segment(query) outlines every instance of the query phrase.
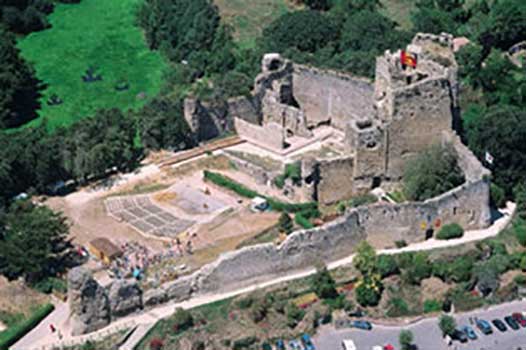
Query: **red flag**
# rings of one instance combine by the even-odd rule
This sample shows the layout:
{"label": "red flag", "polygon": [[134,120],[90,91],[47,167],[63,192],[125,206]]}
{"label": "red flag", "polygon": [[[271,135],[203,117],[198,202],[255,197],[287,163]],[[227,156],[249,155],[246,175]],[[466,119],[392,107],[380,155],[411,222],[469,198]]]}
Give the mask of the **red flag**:
{"label": "red flag", "polygon": [[408,53],[403,50],[402,49],[400,56],[400,60],[403,67],[405,68],[405,66],[409,66],[413,68],[416,68],[417,62],[417,55]]}

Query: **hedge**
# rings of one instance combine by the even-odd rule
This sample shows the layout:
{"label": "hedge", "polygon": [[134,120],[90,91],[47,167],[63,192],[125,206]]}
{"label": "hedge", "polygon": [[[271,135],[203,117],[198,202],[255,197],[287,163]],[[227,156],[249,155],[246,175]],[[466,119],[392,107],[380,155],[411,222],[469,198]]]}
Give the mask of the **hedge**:
{"label": "hedge", "polygon": [[295,214],[295,218],[294,219],[296,224],[297,224],[303,228],[306,229],[310,229],[314,227],[314,226],[303,214],[303,212],[299,212]]}
{"label": "hedge", "polygon": [[446,240],[455,238],[459,238],[463,236],[464,232],[463,228],[458,224],[456,223],[450,223],[452,224],[447,224],[442,227],[438,233],[437,232],[436,238],[442,240]]}
{"label": "hedge", "polygon": [[49,314],[54,310],[54,305],[49,303],[40,307],[28,318],[0,333],[0,349],[5,350],[16,342],[20,339],[30,331],[37,325]]}
{"label": "hedge", "polygon": [[204,173],[204,178],[219,186],[224,187],[234,192],[243,197],[250,198],[261,197],[266,199],[272,209],[281,212],[287,212],[292,213],[309,210],[312,211],[317,210],[317,203],[313,202],[299,203],[286,203],[271,197],[264,196],[221,174],[205,170]]}

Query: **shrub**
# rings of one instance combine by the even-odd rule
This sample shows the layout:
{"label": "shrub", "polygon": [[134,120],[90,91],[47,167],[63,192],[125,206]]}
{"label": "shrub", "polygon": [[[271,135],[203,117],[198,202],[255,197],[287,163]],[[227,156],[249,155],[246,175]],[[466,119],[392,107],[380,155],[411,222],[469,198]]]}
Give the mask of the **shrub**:
{"label": "shrub", "polygon": [[62,279],[54,277],[48,277],[34,284],[33,287],[37,290],[45,294],[49,294],[53,292],[54,291],[56,291],[60,293],[66,293],[67,291],[67,287],[66,283],[67,282]]}
{"label": "shrub", "polygon": [[280,216],[278,223],[279,229],[283,232],[287,234],[287,235],[291,233],[293,229],[293,223],[291,218],[288,213],[283,212]]}
{"label": "shrub", "polygon": [[192,314],[188,311],[182,308],[177,308],[174,315],[174,322],[173,327],[174,331],[179,332],[185,331],[186,330],[194,326],[194,322]]}
{"label": "shrub", "polygon": [[404,280],[409,283],[415,285],[419,285],[422,279],[430,277],[432,270],[432,265],[428,259],[427,254],[423,253],[417,253],[412,255],[412,260],[410,265],[406,269],[403,274]]}
{"label": "shrub", "polygon": [[250,347],[258,341],[258,338],[254,336],[248,336],[234,341],[232,347],[233,350],[238,350],[248,348]]}
{"label": "shrub", "polygon": [[281,175],[276,176],[273,181],[275,186],[279,188],[279,189],[283,189],[283,188],[285,184],[285,175],[281,174]]}
{"label": "shrub", "polygon": [[305,312],[293,303],[289,303],[286,308],[287,321],[287,325],[291,328],[293,328],[302,320],[305,315]]}
{"label": "shrub", "polygon": [[393,243],[395,243],[396,248],[403,248],[407,246],[408,245],[406,241],[404,240],[397,240]]}
{"label": "shrub", "polygon": [[205,170],[203,171],[204,179],[212,182],[217,185],[229,189],[243,197],[250,198],[261,197],[266,198],[271,208],[275,211],[293,213],[303,211],[316,211],[319,205],[315,202],[299,203],[286,203],[270,197],[266,197],[221,174]]}
{"label": "shrub", "polygon": [[447,224],[442,227],[439,231],[436,236],[437,239],[444,240],[459,238],[463,236],[464,232],[463,228],[459,225],[456,223],[450,223],[452,224]]}
{"label": "shrub", "polygon": [[525,223],[523,219],[518,219],[514,222],[513,226],[513,230],[515,234],[515,236],[517,240],[521,246],[526,247],[526,221]]}
{"label": "shrub", "polygon": [[254,299],[252,296],[248,296],[244,298],[243,298],[237,302],[237,306],[241,309],[246,309],[250,308],[253,304],[254,303]]}
{"label": "shrub", "polygon": [[346,209],[346,203],[344,202],[339,202],[337,206],[337,209],[339,213],[344,213]]}
{"label": "shrub", "polygon": [[258,323],[263,320],[266,316],[268,311],[266,303],[262,301],[257,301],[252,305],[251,312],[251,316],[252,320],[256,323]]}
{"label": "shrub", "polygon": [[30,317],[23,321],[15,325],[0,333],[0,349],[7,349],[30,331],[39,323],[50,313],[54,310],[54,306],[51,304],[45,304],[37,309]]}
{"label": "shrub", "polygon": [[410,314],[410,311],[408,306],[405,300],[399,297],[395,297],[389,300],[389,305],[387,311],[387,316],[390,317],[397,317],[406,316]]}
{"label": "shrub", "polygon": [[311,287],[315,294],[321,299],[333,299],[338,297],[338,293],[336,289],[336,284],[326,267],[318,270],[316,274],[311,278]]}
{"label": "shrub", "polygon": [[377,306],[381,298],[383,287],[380,280],[372,277],[368,277],[362,279],[357,285],[355,289],[356,300],[360,305],[365,306]]}
{"label": "shrub", "polygon": [[397,263],[395,258],[391,255],[381,255],[377,257],[376,265],[376,269],[377,271],[381,276],[383,278],[399,273],[399,271]]}
{"label": "shrub", "polygon": [[438,312],[442,310],[442,304],[439,300],[433,299],[427,299],[429,300],[425,300],[423,304],[423,312],[425,313]]}
{"label": "shrub", "polygon": [[354,197],[349,201],[349,207],[353,208],[356,207],[373,203],[377,202],[377,197],[372,194],[364,194],[366,195],[362,195]]}
{"label": "shrub", "polygon": [[456,322],[454,318],[448,315],[442,315],[439,319],[439,327],[442,332],[443,336],[447,335],[451,336],[454,332],[456,328]]}
{"label": "shrub", "polygon": [[506,197],[505,190],[499,186],[493,183],[490,186],[490,194],[491,202],[494,206],[498,208],[502,208],[506,206]]}
{"label": "shrub", "polygon": [[472,271],[474,263],[473,258],[466,256],[462,256],[457,258],[450,264],[449,273],[450,278],[455,282],[467,282],[471,279],[472,275]]}
{"label": "shrub", "polygon": [[412,349],[412,343],[414,339],[414,337],[413,333],[409,330],[401,330],[399,334],[399,342],[401,346],[401,350],[408,350]]}
{"label": "shrub", "polygon": [[294,218],[295,223],[305,229],[310,229],[314,227],[314,226],[304,215],[303,217],[303,212],[300,212],[295,214],[295,220]]}

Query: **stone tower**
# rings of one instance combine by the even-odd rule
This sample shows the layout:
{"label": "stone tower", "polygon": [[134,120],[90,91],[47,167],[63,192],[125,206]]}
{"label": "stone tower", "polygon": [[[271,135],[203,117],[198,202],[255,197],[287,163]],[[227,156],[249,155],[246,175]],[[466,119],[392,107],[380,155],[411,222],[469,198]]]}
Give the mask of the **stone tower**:
{"label": "stone tower", "polygon": [[374,118],[384,126],[386,147],[385,158],[385,178],[389,180],[397,180],[402,176],[405,162],[408,158],[430,146],[441,141],[443,133],[452,131],[453,117],[457,108],[458,98],[457,65],[453,52],[453,37],[448,34],[435,35],[418,33],[407,48],[406,52],[417,57],[417,64],[415,68],[401,66],[400,51],[393,53],[386,51],[384,55],[377,58],[376,67],[375,92],[375,102],[376,114]]}

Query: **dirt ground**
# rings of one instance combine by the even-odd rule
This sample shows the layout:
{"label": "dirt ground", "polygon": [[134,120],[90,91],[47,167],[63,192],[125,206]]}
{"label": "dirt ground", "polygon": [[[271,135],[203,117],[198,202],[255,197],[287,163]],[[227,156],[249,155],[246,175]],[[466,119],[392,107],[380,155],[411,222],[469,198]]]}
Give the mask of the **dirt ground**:
{"label": "dirt ground", "polygon": [[[230,165],[224,156],[206,156],[164,171],[150,171],[148,176],[126,181],[108,190],[93,191],[83,190],[64,197],[50,197],[45,203],[54,209],[62,211],[67,217],[71,225],[70,234],[75,244],[85,245],[93,239],[102,236],[107,237],[115,243],[136,242],[149,248],[154,252],[166,251],[167,241],[140,233],[124,222],[120,222],[108,215],[104,205],[104,200],[109,197],[151,193],[154,200],[164,198],[171,188],[180,189],[182,185],[189,184],[199,191],[209,187],[210,201],[214,197],[230,207],[219,214],[210,215],[206,213],[197,216],[207,220],[197,220],[198,224],[188,230],[195,235],[191,238],[187,232],[181,234],[181,241],[192,240],[193,254],[187,254],[177,259],[177,265],[187,265],[187,271],[191,271],[217,258],[221,253],[235,249],[243,241],[252,237],[276,224],[280,214],[271,212],[255,213],[249,210],[250,201],[203,182],[201,173],[203,169],[226,170]],[[155,201],[165,208],[171,205],[173,210],[181,211],[172,203],[173,195],[165,201]]]}

